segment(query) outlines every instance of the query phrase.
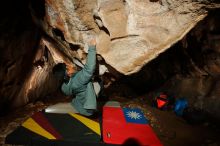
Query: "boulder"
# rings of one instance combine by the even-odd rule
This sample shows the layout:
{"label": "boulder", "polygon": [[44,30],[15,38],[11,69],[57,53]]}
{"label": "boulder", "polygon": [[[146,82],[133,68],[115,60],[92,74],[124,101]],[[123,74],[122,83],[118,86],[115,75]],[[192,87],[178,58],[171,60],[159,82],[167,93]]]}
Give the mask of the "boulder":
{"label": "boulder", "polygon": [[63,34],[63,40],[60,40],[71,44],[78,44],[83,48],[90,37],[96,36],[98,44],[97,45],[98,53],[102,56],[106,63],[124,75],[129,75],[138,72],[142,67],[167,49],[175,43],[180,40],[200,21],[208,14],[205,8],[212,7],[219,7],[219,4],[214,4],[210,1],[202,1],[180,0],[175,1],[169,0],[158,0],[154,1],[150,0],[91,0],[87,1],[77,0],[46,0],[46,13],[45,22],[48,26],[47,32],[53,37],[57,36],[51,33],[53,29],[58,29]]}

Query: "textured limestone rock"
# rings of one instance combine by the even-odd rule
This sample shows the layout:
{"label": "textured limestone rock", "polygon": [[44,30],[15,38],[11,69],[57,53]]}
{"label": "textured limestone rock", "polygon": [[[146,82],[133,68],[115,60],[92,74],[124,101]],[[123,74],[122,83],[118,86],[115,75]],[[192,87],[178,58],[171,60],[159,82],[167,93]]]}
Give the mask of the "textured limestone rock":
{"label": "textured limestone rock", "polygon": [[79,1],[67,0],[63,1],[63,0],[59,1],[55,0],[47,0],[45,1],[46,13],[46,19],[48,23],[52,28],[56,28],[60,30],[64,35],[65,40],[70,43],[74,44],[78,43],[82,44],[81,43],[86,40],[87,35],[89,35],[91,30],[97,29],[97,27],[93,19],[93,9],[95,6],[95,0],[83,1]]}
{"label": "textured limestone rock", "polygon": [[13,108],[15,107],[19,107],[26,104],[31,102],[35,102],[38,99],[44,97],[48,94],[57,90],[59,83],[59,81],[53,76],[52,72],[52,68],[55,64],[54,59],[51,54],[47,54],[48,50],[45,49],[45,45],[42,39],[40,43],[40,44],[34,57],[33,56],[33,61],[29,63],[31,63],[30,68],[27,75],[26,76],[24,82],[23,80],[23,85],[22,85],[11,103],[10,103]]}
{"label": "textured limestone rock", "polygon": [[[55,29],[59,29],[63,34],[63,39],[70,44],[78,44],[83,48],[89,37],[96,35],[98,43],[97,47],[98,49],[98,53],[104,58],[105,62],[121,73],[127,75],[137,72],[147,63],[169,48],[173,44],[179,40],[197,24],[201,20],[207,15],[207,11],[203,8],[210,7],[219,7],[219,5],[212,5],[212,3],[208,1],[202,1],[180,0],[175,1],[171,0],[160,0],[156,1],[142,0],[92,0],[86,1],[74,0],[46,0],[46,21],[48,25],[48,35]],[[51,35],[54,37],[57,35]]]}

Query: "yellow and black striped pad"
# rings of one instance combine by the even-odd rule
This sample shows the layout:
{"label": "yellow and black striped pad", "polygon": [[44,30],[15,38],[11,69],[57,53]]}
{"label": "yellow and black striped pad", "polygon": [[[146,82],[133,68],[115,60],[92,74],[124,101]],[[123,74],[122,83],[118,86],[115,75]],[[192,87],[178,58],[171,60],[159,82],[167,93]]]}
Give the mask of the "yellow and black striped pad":
{"label": "yellow and black striped pad", "polygon": [[81,146],[83,143],[87,145],[108,145],[101,142],[101,137],[100,126],[98,122],[92,120],[77,114],[70,113],[68,114],[59,114],[51,113],[37,112],[23,123],[23,124],[10,134],[6,138],[6,144],[25,145],[52,145],[55,143],[59,145],[66,145],[64,144],[70,145],[74,143],[74,146],[78,144]]}

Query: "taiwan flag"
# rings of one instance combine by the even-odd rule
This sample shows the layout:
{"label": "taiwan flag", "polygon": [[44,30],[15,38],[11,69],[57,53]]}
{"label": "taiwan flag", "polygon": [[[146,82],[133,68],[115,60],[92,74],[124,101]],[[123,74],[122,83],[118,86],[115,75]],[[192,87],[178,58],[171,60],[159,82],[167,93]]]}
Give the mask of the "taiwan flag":
{"label": "taiwan flag", "polygon": [[148,121],[144,116],[143,112],[140,109],[136,108],[130,108],[112,107],[108,107],[104,106],[103,109],[103,129],[102,127],[103,140],[105,143],[116,144],[128,145],[149,146],[162,146],[162,145],[152,129],[148,123]]}

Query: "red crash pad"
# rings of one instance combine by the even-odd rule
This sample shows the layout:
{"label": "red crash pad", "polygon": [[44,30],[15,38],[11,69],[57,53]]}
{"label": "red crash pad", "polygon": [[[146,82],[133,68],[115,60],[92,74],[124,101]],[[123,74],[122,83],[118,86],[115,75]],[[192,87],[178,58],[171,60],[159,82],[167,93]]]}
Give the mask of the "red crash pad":
{"label": "red crash pad", "polygon": [[105,143],[116,144],[132,145],[149,146],[162,146],[161,142],[160,141],[148,123],[147,119],[145,118],[143,113],[140,109],[136,108],[133,109],[131,108],[111,107],[105,106],[103,108],[103,130],[102,132],[103,136],[103,140]]}

